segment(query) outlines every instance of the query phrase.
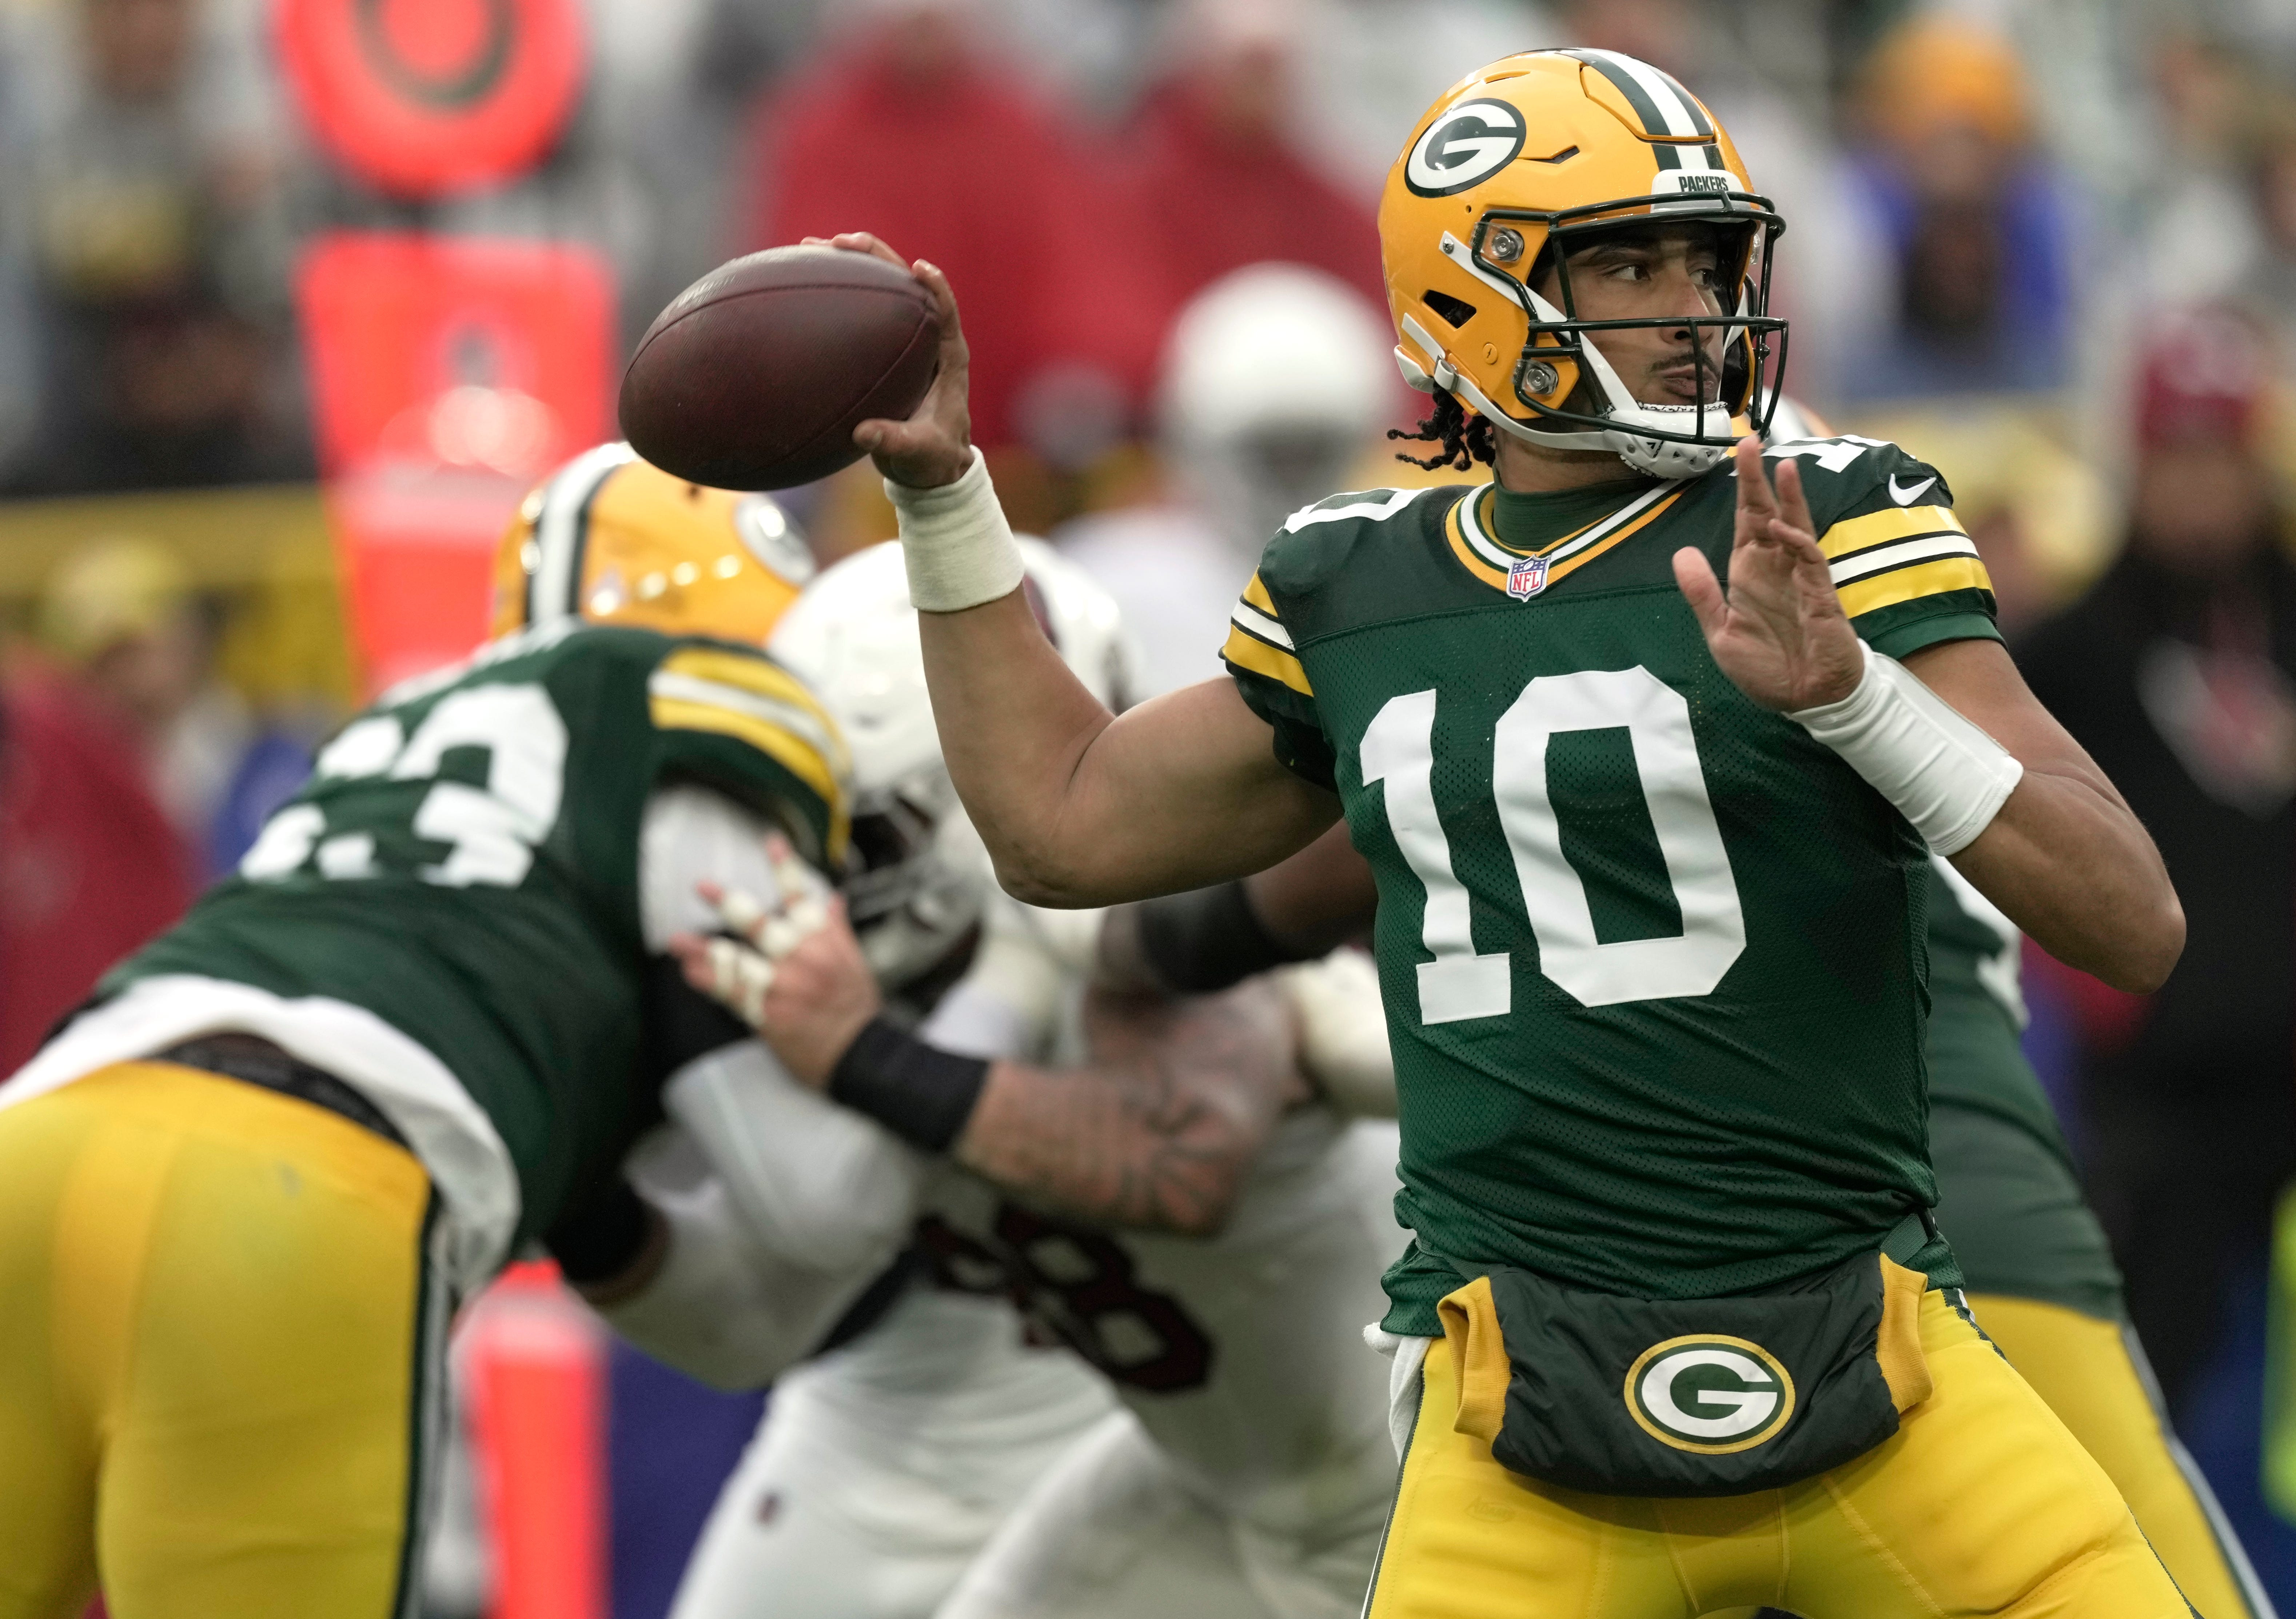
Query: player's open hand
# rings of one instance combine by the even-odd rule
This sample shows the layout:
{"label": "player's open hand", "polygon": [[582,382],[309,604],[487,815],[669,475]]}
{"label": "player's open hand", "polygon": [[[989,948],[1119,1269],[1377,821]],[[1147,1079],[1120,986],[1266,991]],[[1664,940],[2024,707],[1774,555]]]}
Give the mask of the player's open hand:
{"label": "player's open hand", "polygon": [[1671,559],[1677,584],[1696,615],[1714,659],[1747,696],[1767,708],[1787,713],[1841,700],[1857,686],[1865,667],[1862,650],[1841,609],[1793,461],[1782,461],[1773,489],[1759,439],[1749,436],[1736,445],[1737,509],[1726,593],[1702,552],[1685,547]]}
{"label": "player's open hand", "polygon": [[797,1079],[816,1089],[824,1088],[836,1063],[865,1025],[882,1009],[882,996],[848,920],[842,898],[827,893],[820,879],[795,856],[785,840],[775,837],[767,843],[779,891],[769,902],[709,882],[697,885],[702,897],[717,909],[726,932],[707,939],[690,934],[676,934],[668,943],[691,985],[726,1005],[756,1030]]}
{"label": "player's open hand", "polygon": [[872,456],[882,475],[898,483],[921,488],[939,487],[961,478],[972,464],[969,407],[969,354],[954,295],[942,271],[925,260],[906,261],[880,239],[867,233],[844,233],[827,239],[808,237],[804,243],[867,253],[910,272],[928,290],[934,300],[941,335],[936,379],[914,413],[903,422],[873,417],[856,425],[853,441]]}

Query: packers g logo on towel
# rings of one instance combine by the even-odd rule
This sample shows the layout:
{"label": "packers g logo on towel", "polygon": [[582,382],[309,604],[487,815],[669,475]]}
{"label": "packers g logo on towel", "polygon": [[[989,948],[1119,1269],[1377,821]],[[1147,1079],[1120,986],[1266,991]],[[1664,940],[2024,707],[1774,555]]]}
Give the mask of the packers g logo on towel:
{"label": "packers g logo on towel", "polygon": [[1406,159],[1405,177],[1409,191],[1423,197],[1449,196],[1473,187],[1496,173],[1521,151],[1527,131],[1521,113],[1505,101],[1485,98],[1459,102],[1443,112],[1413,145]]}
{"label": "packers g logo on towel", "polygon": [[1623,1394],[1629,1412],[1645,1432],[1673,1449],[1720,1456],[1751,1449],[1777,1435],[1793,1414],[1796,1391],[1784,1368],[1771,1353],[1746,1339],[1720,1336],[1692,1336],[1666,1340],[1642,1353],[1627,1373]]}

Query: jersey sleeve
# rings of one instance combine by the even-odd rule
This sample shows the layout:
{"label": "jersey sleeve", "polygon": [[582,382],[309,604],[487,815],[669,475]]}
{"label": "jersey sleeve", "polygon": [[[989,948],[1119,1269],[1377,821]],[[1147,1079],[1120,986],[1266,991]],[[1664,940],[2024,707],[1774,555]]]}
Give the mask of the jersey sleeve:
{"label": "jersey sleeve", "polygon": [[1247,705],[1274,728],[1275,755],[1282,764],[1314,784],[1330,789],[1335,788],[1333,748],[1324,730],[1311,685],[1276,604],[1259,573],[1252,575],[1235,607],[1221,656]]}
{"label": "jersey sleeve", "polygon": [[1771,452],[1799,460],[1834,586],[1853,627],[1874,650],[1899,659],[1930,646],[1955,640],[2000,639],[1991,581],[1978,551],[1953,509],[1951,494],[1940,474],[1893,445],[1868,439],[1844,437],[1788,444]]}
{"label": "jersey sleeve", "polygon": [[663,744],[663,774],[698,780],[766,814],[784,828],[805,859],[831,872],[842,863],[849,833],[850,756],[834,722],[801,682],[761,652],[727,644],[688,642],[677,646],[652,670],[648,681],[649,717]]}

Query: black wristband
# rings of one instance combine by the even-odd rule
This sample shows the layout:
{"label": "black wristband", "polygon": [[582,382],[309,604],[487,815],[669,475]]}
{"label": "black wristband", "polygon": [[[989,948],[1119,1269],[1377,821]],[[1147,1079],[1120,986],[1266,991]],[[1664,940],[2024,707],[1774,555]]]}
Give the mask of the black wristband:
{"label": "black wristband", "polygon": [[1144,902],[1138,907],[1138,937],[1143,956],[1161,982],[1175,993],[1208,993],[1223,990],[1267,969],[1311,958],[1287,947],[1269,934],[1251,908],[1243,881],[1240,880]]}
{"label": "black wristband", "polygon": [[578,1285],[602,1281],[619,1274],[644,1251],[652,1228],[644,1203],[626,1180],[618,1174],[596,1192],[562,1214],[545,1237],[545,1244],[568,1281]]}
{"label": "black wristband", "polygon": [[943,1051],[879,1017],[867,1023],[840,1059],[830,1077],[826,1092],[834,1101],[872,1117],[910,1143],[934,1154],[947,1151],[967,1123],[989,1075],[990,1062]]}

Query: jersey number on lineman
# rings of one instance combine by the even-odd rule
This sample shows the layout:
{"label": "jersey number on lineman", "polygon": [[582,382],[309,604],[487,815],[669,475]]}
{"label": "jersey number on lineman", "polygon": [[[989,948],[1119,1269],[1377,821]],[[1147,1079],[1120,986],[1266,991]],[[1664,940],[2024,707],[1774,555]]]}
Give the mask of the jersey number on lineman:
{"label": "jersey number on lineman", "polygon": [[[1492,778],[1495,807],[1510,848],[1545,975],[1586,1006],[1709,994],[1744,949],[1745,935],[1740,899],[1702,771],[1685,699],[1644,667],[1538,677],[1530,681],[1495,726]],[[1476,954],[1472,937],[1470,895],[1456,877],[1431,788],[1437,691],[1429,690],[1390,698],[1369,724],[1359,745],[1362,780],[1384,782],[1390,830],[1407,864],[1425,888],[1422,944],[1435,959],[1417,967],[1421,1022],[1433,1024],[1506,1015],[1511,1009],[1511,959],[1508,953]],[[1678,935],[1600,942],[1583,876],[1567,857],[1548,780],[1550,741],[1570,732],[1623,730],[1681,926]]]}
{"label": "jersey number on lineman", "polygon": [[[518,887],[532,865],[535,846],[547,837],[559,814],[568,737],[564,723],[543,686],[529,683],[478,686],[453,691],[431,708],[409,738],[399,717],[387,713],[363,718],[348,726],[318,755],[314,772],[316,780],[387,776],[414,781],[437,777],[450,749],[483,748],[488,756],[483,788],[455,781],[437,781],[414,811],[410,830],[419,838],[453,846],[445,861],[417,868],[422,879],[440,885]],[[373,834],[350,830],[328,838],[325,810],[308,803],[291,805],[273,817],[242,861],[240,874],[252,880],[280,880],[298,871],[316,850],[317,870],[328,879],[357,879],[375,874]]]}

